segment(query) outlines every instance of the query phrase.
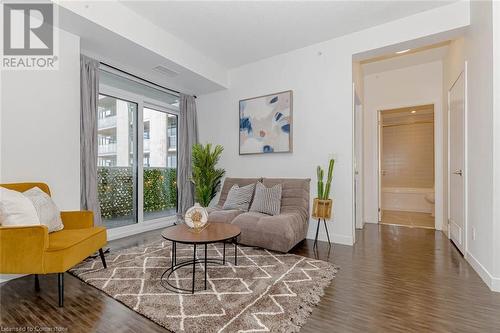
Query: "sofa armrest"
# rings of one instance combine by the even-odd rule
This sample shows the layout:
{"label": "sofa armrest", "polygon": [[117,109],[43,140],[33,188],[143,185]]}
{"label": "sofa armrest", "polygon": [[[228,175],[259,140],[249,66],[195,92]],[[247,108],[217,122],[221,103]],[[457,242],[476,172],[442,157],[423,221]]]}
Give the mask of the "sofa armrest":
{"label": "sofa armrest", "polygon": [[43,273],[43,255],[49,244],[48,228],[44,225],[35,225],[33,226],[6,226],[0,227],[0,273],[7,274],[30,274]]}
{"label": "sofa armrest", "polygon": [[90,228],[94,226],[93,211],[65,211],[61,212],[61,216],[65,229],[81,229]]}

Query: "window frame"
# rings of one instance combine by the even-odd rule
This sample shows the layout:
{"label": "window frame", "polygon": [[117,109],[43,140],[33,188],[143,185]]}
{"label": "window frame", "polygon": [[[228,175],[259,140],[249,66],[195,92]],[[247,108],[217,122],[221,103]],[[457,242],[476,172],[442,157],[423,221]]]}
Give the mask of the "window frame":
{"label": "window frame", "polygon": [[[144,108],[149,108],[159,112],[175,115],[179,122],[179,109],[167,103],[128,91],[105,84],[99,83],[99,94],[104,95],[137,104],[136,123],[136,132],[134,136],[136,141],[135,147],[136,149],[135,155],[136,159],[133,171],[136,174],[137,184],[136,194],[137,212],[135,212],[136,220],[134,224],[122,227],[112,228],[111,230],[126,228],[136,225],[145,225],[168,221],[176,218],[176,214],[168,216],[144,221],[144,188],[143,184],[144,174],[144,148],[143,144],[144,140],[144,124],[143,120],[144,114]],[[177,147],[178,145],[178,131],[179,123],[177,123]],[[176,170],[178,170],[178,161],[176,164]]]}

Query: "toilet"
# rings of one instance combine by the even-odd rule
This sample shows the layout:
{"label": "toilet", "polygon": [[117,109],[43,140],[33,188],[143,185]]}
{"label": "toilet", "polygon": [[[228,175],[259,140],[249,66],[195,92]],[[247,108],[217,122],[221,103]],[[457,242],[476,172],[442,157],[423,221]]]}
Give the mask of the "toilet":
{"label": "toilet", "polygon": [[432,192],[427,193],[424,197],[427,202],[431,204],[432,208],[432,211],[431,216],[434,217],[435,215],[435,195],[434,191]]}

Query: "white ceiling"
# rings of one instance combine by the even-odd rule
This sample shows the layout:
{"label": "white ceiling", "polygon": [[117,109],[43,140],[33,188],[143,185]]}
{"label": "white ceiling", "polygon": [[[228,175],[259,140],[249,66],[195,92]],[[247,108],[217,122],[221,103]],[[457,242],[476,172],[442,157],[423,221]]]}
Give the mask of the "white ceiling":
{"label": "white ceiling", "polygon": [[[204,94],[220,90],[221,86],[214,82],[188,69],[187,69],[164,57],[91,21],[63,7],[58,7],[58,21],[59,27],[80,37],[80,42],[81,52],[110,65],[123,69],[130,73],[169,88],[191,94]],[[175,76],[166,76],[152,69],[159,65],[161,65],[179,74]]]}
{"label": "white ceiling", "polygon": [[448,4],[453,1],[122,1],[122,3],[143,17],[186,42],[221,65],[231,68],[351,33]]}

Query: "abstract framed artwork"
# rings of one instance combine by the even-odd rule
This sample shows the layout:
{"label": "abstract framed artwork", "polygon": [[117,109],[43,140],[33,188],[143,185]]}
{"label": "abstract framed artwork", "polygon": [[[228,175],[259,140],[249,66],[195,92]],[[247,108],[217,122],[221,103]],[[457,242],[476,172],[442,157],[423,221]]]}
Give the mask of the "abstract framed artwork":
{"label": "abstract framed artwork", "polygon": [[293,123],[292,119],[293,103],[293,92],[291,90],[282,92],[241,100],[239,103],[239,155],[274,153],[288,153],[293,151]]}

